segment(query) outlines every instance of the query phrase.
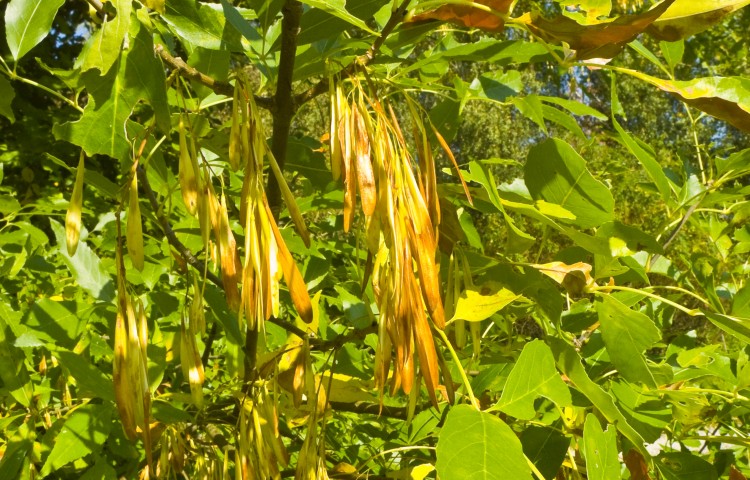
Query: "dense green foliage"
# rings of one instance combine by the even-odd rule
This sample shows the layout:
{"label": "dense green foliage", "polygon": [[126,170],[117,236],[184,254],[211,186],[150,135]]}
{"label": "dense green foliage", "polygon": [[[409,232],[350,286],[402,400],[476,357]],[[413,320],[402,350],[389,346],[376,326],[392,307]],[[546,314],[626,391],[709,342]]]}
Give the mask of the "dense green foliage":
{"label": "dense green foliage", "polygon": [[738,480],[750,475],[750,151],[749,0],[665,0],[658,2],[594,0],[302,0],[109,0],[11,0],[2,6],[0,61],[0,478],[341,478]]}

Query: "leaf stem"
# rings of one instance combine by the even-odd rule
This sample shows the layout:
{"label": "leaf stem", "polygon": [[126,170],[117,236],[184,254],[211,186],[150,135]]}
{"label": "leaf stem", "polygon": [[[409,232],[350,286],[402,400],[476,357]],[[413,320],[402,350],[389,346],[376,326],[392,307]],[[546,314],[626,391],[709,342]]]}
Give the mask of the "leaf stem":
{"label": "leaf stem", "polygon": [[705,314],[697,309],[689,309],[686,307],[663,297],[640,289],[622,286],[593,286],[585,288],[587,292],[599,294],[605,293],[606,295],[609,290],[614,290],[625,291],[646,296],[658,300],[675,308],[691,316],[701,316]]}
{"label": "leaf stem", "polygon": [[66,97],[59,92],[35,81],[18,75],[13,71],[9,70],[7,65],[3,60],[3,64],[7,70],[4,73],[12,80],[16,80],[38,88],[54,96],[82,114],[85,110],[72,100]]}
{"label": "leaf stem", "polygon": [[462,365],[458,356],[455,350],[452,346],[444,331],[440,329],[436,329],[443,342],[448,349],[458,369],[470,400],[472,406],[478,410],[480,410],[479,405],[475,397],[465,370]]}

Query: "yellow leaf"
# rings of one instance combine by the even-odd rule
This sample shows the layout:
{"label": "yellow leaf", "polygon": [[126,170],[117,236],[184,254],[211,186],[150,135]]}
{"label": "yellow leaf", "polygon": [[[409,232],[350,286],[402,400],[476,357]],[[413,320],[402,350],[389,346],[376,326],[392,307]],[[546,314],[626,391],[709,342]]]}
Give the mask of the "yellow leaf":
{"label": "yellow leaf", "polygon": [[494,282],[489,282],[478,286],[472,286],[463,291],[456,301],[455,311],[451,321],[459,319],[474,322],[485,320],[522,296],[520,296]]}

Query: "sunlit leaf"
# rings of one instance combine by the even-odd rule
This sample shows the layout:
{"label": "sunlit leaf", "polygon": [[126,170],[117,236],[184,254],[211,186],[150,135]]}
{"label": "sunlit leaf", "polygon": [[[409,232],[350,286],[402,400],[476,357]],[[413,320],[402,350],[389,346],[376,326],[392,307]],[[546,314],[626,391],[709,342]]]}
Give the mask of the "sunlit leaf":
{"label": "sunlit leaf", "polygon": [[112,412],[111,404],[87,404],[77,408],[70,413],[58,435],[55,439],[54,445],[39,474],[44,477],[73,461],[83,457],[101,448],[109,433],[112,424],[110,420]]}
{"label": "sunlit leaf", "polygon": [[584,426],[583,441],[584,446],[583,451],[586,463],[587,478],[591,480],[607,480],[620,477],[620,463],[618,459],[618,452],[616,430],[612,425],[608,426],[605,432],[603,431],[599,421],[594,414],[587,414]]}
{"label": "sunlit leaf", "polygon": [[64,0],[11,0],[7,5],[4,16],[7,43],[13,57],[17,61],[47,36],[49,32],[58,9],[63,5]]}
{"label": "sunlit leaf", "polygon": [[552,339],[548,343],[556,360],[559,369],[583,395],[587,397],[609,423],[616,425],[618,431],[631,441],[635,447],[644,454],[648,454],[645,448],[643,438],[629,423],[615,404],[611,396],[600,386],[591,380],[581,362],[581,358],[574,348],[563,341],[558,339]]}
{"label": "sunlit leaf", "polygon": [[131,148],[129,139],[137,130],[137,125],[128,122],[130,116],[138,102],[146,101],[153,107],[157,123],[163,131],[168,131],[170,124],[166,95],[164,70],[159,60],[154,57],[152,39],[145,27],[140,27],[130,40],[130,48],[119,62],[118,67],[111,69],[107,75],[101,77],[93,71],[84,75],[84,80],[90,99],[81,118],[77,121],[54,126],[53,132],[57,138],[66,140],[83,148],[87,155],[102,154],[121,159],[129,157]]}
{"label": "sunlit leaf", "polygon": [[81,55],[82,59],[82,72],[91,69],[98,69],[100,75],[106,75],[117,60],[120,55],[124,40],[130,26],[130,17],[132,6],[132,0],[114,0],[113,3],[117,11],[117,15],[113,19],[103,22],[96,31],[88,40]]}
{"label": "sunlit leaf", "polygon": [[660,40],[673,41],[685,38],[708,29],[733,12],[750,4],[750,0],[676,0],[647,30],[648,34]]}
{"label": "sunlit leaf", "polygon": [[684,81],[660,79],[635,70],[621,69],[619,70],[649,83],[664,91],[672,94],[688,104],[730,124],[743,131],[750,132],[750,79],[742,77],[712,77],[696,78]]}
{"label": "sunlit leaf", "polygon": [[509,304],[521,296],[495,283],[489,282],[488,283],[468,288],[462,292],[456,303],[454,316],[452,320],[458,319],[468,321],[481,321],[496,313]]}
{"label": "sunlit leaf", "polygon": [[643,383],[651,387],[657,387],[658,384],[645,359],[643,352],[661,338],[661,333],[652,320],[646,315],[631,309],[610,295],[605,295],[595,303],[603,339],[613,363],[623,377],[629,381]]}
{"label": "sunlit leaf", "polygon": [[[110,276],[105,269],[99,257],[88,245],[85,241],[80,241],[75,255],[70,256],[65,248],[60,248],[59,253],[72,272],[79,285],[95,298],[100,300],[107,301],[114,299],[115,295],[114,289],[114,285]],[[65,245],[65,232],[64,227],[50,218],[50,224],[55,235],[56,239],[58,245]]]}
{"label": "sunlit leaf", "polygon": [[524,169],[524,179],[531,195],[536,200],[541,199],[561,206],[575,215],[577,219],[568,221],[582,228],[589,228],[613,219],[614,201],[610,190],[587,171],[585,161],[570,145],[559,139],[549,139],[535,146],[530,150]]}
{"label": "sunlit leaf", "polygon": [[534,402],[538,397],[542,396],[554,402],[560,407],[571,406],[570,392],[555,367],[555,362],[549,347],[540,340],[535,340],[525,345],[503,389],[502,395],[496,407],[505,413],[522,420],[531,420],[536,414],[534,407]]}
{"label": "sunlit leaf", "polygon": [[304,0],[304,3],[328,13],[345,21],[350,24],[359,28],[369,33],[376,34],[376,32],[369,28],[365,22],[348,11],[346,7],[347,0],[330,0],[326,1],[322,0]]}
{"label": "sunlit leaf", "polygon": [[523,453],[520,441],[514,432],[500,419],[493,415],[479,411],[468,405],[459,405],[452,408],[447,417],[438,437],[436,468],[440,478],[451,479],[482,480],[532,479],[531,473]]}

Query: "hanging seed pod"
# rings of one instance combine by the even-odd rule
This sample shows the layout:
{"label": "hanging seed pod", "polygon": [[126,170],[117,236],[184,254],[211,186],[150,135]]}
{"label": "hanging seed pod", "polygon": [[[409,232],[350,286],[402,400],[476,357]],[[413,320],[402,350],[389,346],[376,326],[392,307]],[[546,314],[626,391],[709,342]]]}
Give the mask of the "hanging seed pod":
{"label": "hanging seed pod", "polygon": [[368,218],[375,212],[377,196],[370,152],[370,141],[364,116],[367,112],[359,113],[364,109],[364,105],[358,106],[356,103],[352,105],[352,114],[354,141],[353,153],[356,159],[356,172],[363,212]]}
{"label": "hanging seed pod", "polygon": [[126,241],[128,253],[134,266],[137,270],[142,271],[144,267],[144,250],[142,226],[142,221],[138,197],[138,183],[136,171],[134,167],[132,174],[129,191],[129,200],[127,226]]}
{"label": "hanging seed pod", "polygon": [[66,217],[66,240],[67,252],[71,257],[75,254],[79,243],[82,220],[82,198],[85,168],[84,165],[84,152],[81,151],[74,185]]}
{"label": "hanging seed pod", "polygon": [[[278,250],[278,261],[293,302],[298,313],[301,319],[306,323],[312,322],[313,316],[312,306],[305,282],[292,256],[287,247],[275,222],[269,221],[271,228]],[[265,209],[269,219],[273,218],[272,217],[269,206],[264,202]]]}
{"label": "hanging seed pod", "polygon": [[229,224],[228,213],[226,203],[226,198],[223,194],[216,213],[218,221],[218,230],[214,233],[218,239],[221,270],[224,289],[229,307],[234,311],[238,311],[240,303],[240,298],[238,285],[239,281],[239,274],[241,267],[235,239]]}
{"label": "hanging seed pod", "polygon": [[193,280],[193,298],[189,308],[189,316],[190,324],[194,326],[194,330],[201,334],[205,334],[206,328],[205,314],[203,304],[203,292],[199,284],[198,278],[194,275]]}
{"label": "hanging seed pod", "polygon": [[229,153],[228,155],[229,163],[233,171],[237,171],[240,167],[243,154],[242,147],[242,138],[240,125],[242,116],[241,109],[243,108],[242,104],[242,95],[240,91],[240,83],[239,79],[235,84],[232,108],[231,125],[229,140]]}
{"label": "hanging seed pod", "polygon": [[203,394],[202,387],[204,380],[204,372],[201,358],[198,352],[197,345],[194,332],[190,326],[186,324],[186,317],[184,314],[181,319],[180,356],[181,365],[184,377],[188,380],[190,387],[193,401],[196,406],[200,408],[203,404]]}
{"label": "hanging seed pod", "polygon": [[114,341],[114,351],[113,376],[116,404],[126,436],[132,441],[136,439],[136,427],[133,385],[129,380],[129,374],[128,370],[129,360],[129,354],[132,355],[128,350],[128,336],[125,315],[118,311],[116,318]]}
{"label": "hanging seed pod", "polygon": [[341,88],[340,84],[336,83],[330,78],[329,85],[331,110],[330,141],[331,169],[334,182],[341,178],[342,165],[343,161],[342,144],[345,140],[341,138],[341,134],[339,127],[342,121],[341,115],[342,104],[345,100]]}
{"label": "hanging seed pod", "polygon": [[178,175],[180,183],[183,200],[190,215],[195,215],[197,210],[199,189],[197,172],[193,165],[198,163],[193,157],[193,149],[188,147],[184,123],[181,116],[179,123],[178,131],[179,133],[179,171]]}

